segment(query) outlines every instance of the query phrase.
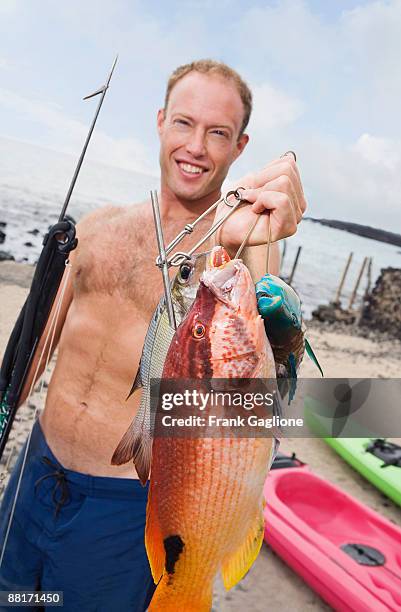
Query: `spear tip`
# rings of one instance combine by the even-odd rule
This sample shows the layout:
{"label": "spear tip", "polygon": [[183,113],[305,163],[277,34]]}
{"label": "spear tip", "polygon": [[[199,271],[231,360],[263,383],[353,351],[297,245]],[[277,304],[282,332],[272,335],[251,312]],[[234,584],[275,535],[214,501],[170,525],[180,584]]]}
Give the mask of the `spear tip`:
{"label": "spear tip", "polygon": [[109,74],[105,85],[104,85],[95,91],[89,94],[82,99],[86,100],[96,96],[103,93],[109,86],[112,75],[118,59],[118,54],[117,54],[114,60]]}
{"label": "spear tip", "polygon": [[117,53],[111,68],[106,85],[106,87],[108,87],[115,67],[118,60],[119,55]]}

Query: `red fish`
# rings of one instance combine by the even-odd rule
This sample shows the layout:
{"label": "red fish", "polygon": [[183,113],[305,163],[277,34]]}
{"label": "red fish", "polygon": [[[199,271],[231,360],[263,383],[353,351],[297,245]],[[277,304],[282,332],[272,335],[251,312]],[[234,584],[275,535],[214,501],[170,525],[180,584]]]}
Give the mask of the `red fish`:
{"label": "red fish", "polygon": [[[245,575],[258,555],[264,535],[263,506],[263,488],[272,456],[274,439],[266,437],[255,438],[200,437],[194,438],[172,437],[156,437],[153,442],[151,478],[147,512],[146,547],[154,580],[158,583],[149,610],[177,611],[205,611],[211,609],[213,581],[220,570],[226,589],[231,588]],[[229,260],[228,256],[215,258],[213,252],[210,265],[203,275],[195,300],[188,314],[177,329],[167,354],[162,378],[275,378],[275,365],[273,355],[265,333],[263,320],[258,313],[254,286],[249,271],[241,260]]]}

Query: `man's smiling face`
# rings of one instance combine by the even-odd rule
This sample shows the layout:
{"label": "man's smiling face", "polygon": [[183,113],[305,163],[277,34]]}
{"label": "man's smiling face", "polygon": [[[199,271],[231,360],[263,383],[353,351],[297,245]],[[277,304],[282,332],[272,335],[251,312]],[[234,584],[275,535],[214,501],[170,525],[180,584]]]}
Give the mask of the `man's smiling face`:
{"label": "man's smiling face", "polygon": [[191,72],[176,83],[171,91],[167,109],[159,111],[157,120],[160,139],[160,157],[162,188],[181,200],[192,201],[201,199],[213,194],[217,198],[230,166],[243,150],[248,140],[248,136],[244,134],[239,136],[244,116],[244,107],[239,93],[233,81],[217,76]]}

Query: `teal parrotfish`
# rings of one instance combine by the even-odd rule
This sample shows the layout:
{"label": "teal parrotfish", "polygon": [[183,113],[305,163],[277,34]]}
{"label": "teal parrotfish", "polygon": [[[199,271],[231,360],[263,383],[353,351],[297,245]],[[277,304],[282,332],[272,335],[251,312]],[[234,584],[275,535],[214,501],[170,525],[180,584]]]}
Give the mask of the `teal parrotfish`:
{"label": "teal parrotfish", "polygon": [[277,377],[291,379],[289,394],[289,401],[293,398],[295,392],[297,372],[305,351],[317,366],[323,377],[323,372],[315,354],[305,336],[305,326],[302,319],[301,301],[294,289],[280,278],[267,272],[256,285],[256,293],[258,310],[264,320],[265,330],[274,354]]}

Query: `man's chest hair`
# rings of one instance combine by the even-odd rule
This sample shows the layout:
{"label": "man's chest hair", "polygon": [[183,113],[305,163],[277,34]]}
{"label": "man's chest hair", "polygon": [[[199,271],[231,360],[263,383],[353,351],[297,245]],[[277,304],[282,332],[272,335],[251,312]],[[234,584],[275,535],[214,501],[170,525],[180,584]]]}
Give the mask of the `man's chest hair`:
{"label": "man's chest hair", "polygon": [[146,304],[157,302],[157,297],[161,291],[161,275],[155,265],[157,250],[154,228],[150,218],[140,218],[140,215],[121,215],[108,221],[100,228],[95,226],[80,238],[76,254],[73,263],[73,273],[74,295],[78,298],[85,294],[117,295],[125,299],[133,301],[137,307],[142,307]]}
{"label": "man's chest hair", "polygon": [[[80,239],[73,263],[73,275],[74,297],[78,298],[86,294],[117,295],[121,298],[133,301],[134,307],[141,311],[148,317],[152,314],[163,292],[162,275],[154,263],[158,253],[153,217],[147,212],[139,211],[133,214],[122,214],[107,220],[105,224],[95,223]],[[166,244],[172,240],[185,225],[185,221],[175,220],[170,222],[164,222],[164,235]],[[189,236],[182,245],[183,250],[187,250],[198,241],[202,234],[210,226],[210,222],[204,222],[195,236]],[[177,273],[174,267],[172,274]],[[177,249],[181,250],[181,244]]]}

